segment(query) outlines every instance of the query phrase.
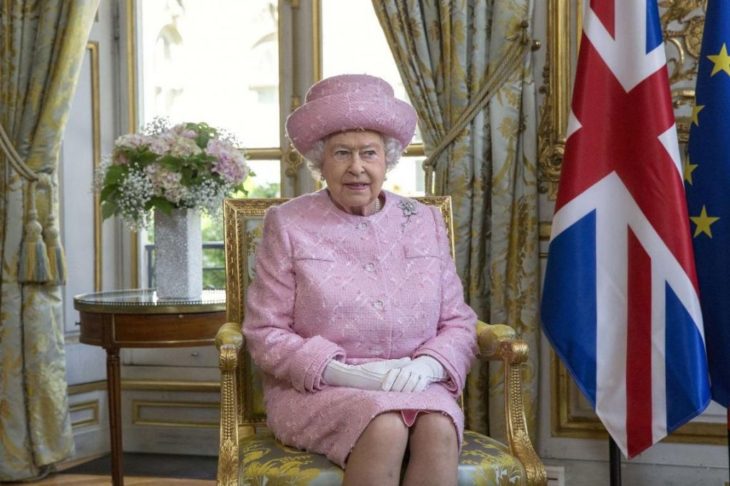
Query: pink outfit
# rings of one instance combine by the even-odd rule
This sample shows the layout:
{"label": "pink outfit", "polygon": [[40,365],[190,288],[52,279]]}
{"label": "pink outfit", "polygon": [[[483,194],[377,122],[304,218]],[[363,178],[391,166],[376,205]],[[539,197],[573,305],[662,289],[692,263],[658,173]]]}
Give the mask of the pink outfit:
{"label": "pink outfit", "polygon": [[[263,239],[257,248],[256,277],[249,288],[243,329],[251,355],[264,374],[264,388],[268,425],[279,441],[298,448],[325,454],[332,461],[343,467],[350,451],[372,418],[386,411],[412,410],[439,411],[451,417],[461,440],[464,416],[457,400],[476,352],[475,313],[464,303],[462,287],[449,252],[450,245],[439,210],[384,191],[386,201],[382,210],[368,217],[346,214],[332,203],[326,190],[299,197],[266,212]],[[376,360],[428,355],[438,360],[448,372],[448,381],[431,385],[421,393],[382,392],[327,386],[321,377],[328,360],[335,358],[353,364]]]}

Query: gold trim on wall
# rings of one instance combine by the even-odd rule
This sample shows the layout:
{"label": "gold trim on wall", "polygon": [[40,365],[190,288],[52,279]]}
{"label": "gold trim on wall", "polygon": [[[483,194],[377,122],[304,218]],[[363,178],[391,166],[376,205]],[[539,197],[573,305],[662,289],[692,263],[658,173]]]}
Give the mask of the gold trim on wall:
{"label": "gold trim on wall", "polygon": [[219,381],[211,382],[183,381],[165,380],[122,380],[122,390],[160,391],[187,392],[204,393],[211,393],[220,394],[220,385]]}
{"label": "gold trim on wall", "polygon": [[141,417],[142,408],[157,409],[213,409],[217,411],[220,405],[218,402],[183,402],[161,401],[132,400],[132,424],[140,426],[158,426],[178,428],[217,428],[219,424],[217,420],[213,422],[195,422],[191,421],[170,419],[164,420],[149,420]]}
{"label": "gold trim on wall", "polygon": [[279,147],[273,147],[271,148],[261,148],[245,149],[246,158],[250,160],[277,160],[281,158],[282,152]]}
{"label": "gold trim on wall", "polygon": [[547,50],[547,57],[543,73],[544,84],[539,90],[545,97],[541,109],[538,132],[539,191],[547,194],[549,199],[554,200],[556,196],[561,164],[564,151],[570,100],[571,61],[574,55],[571,39],[571,25],[576,26],[575,10],[571,9],[571,1],[574,5],[576,0],[548,0],[547,9],[547,33],[548,37]]}
{"label": "gold trim on wall", "polygon": [[[90,66],[91,100],[92,140],[92,146],[93,174],[97,171],[101,163],[101,132],[100,109],[100,78],[99,55],[99,43],[95,41],[89,41],[86,46],[89,52]],[[93,236],[94,246],[93,257],[94,279],[94,292],[102,291],[103,274],[103,264],[102,225],[101,205],[99,193],[95,192],[94,197],[93,220]]]}
{"label": "gold trim on wall", "polygon": [[[127,390],[158,391],[192,392],[199,393],[213,393],[218,394],[220,391],[220,383],[217,381],[190,381],[168,380],[141,380],[125,379],[121,382],[122,389]],[[91,382],[73,385],[69,385],[67,394],[70,396],[99,391],[107,392],[107,383],[105,379]]]}
{"label": "gold trim on wall", "polygon": [[96,391],[106,391],[106,379],[97,381],[79,384],[73,385],[68,386],[68,390],[67,392],[69,396],[77,395],[91,392]]}
{"label": "gold trim on wall", "polygon": [[311,44],[312,66],[312,76],[313,74],[312,84],[322,79],[323,74],[322,61],[322,31],[321,0],[312,0],[312,10],[311,14],[312,22],[312,35]]}
{"label": "gold trim on wall", "polygon": [[[136,0],[126,0],[126,45],[127,87],[127,108],[128,120],[127,133],[137,132],[138,124],[138,114],[137,110],[138,96],[137,76],[136,33]],[[140,277],[138,268],[139,262],[139,234],[135,231],[131,231],[130,238],[130,280],[132,288],[139,288],[141,284],[139,280]]]}
{"label": "gold trim on wall", "polygon": [[69,408],[69,413],[72,414],[75,412],[91,411],[91,418],[81,420],[74,422],[72,419],[71,425],[72,429],[75,429],[92,425],[98,425],[100,422],[99,418],[100,416],[99,409],[100,409],[98,400],[92,400],[70,405]]}
{"label": "gold trim on wall", "polygon": [[551,234],[551,230],[552,224],[548,221],[540,221],[538,227],[538,233],[540,241],[549,241]]}
{"label": "gold trim on wall", "polygon": [[[578,44],[581,34],[582,4],[580,0],[548,0],[547,11],[548,53],[543,75],[544,84],[540,91],[544,96],[538,131],[540,182],[540,191],[553,200],[556,194],[565,142],[565,134],[570,106],[571,85]],[[670,8],[661,10],[661,18],[667,40],[668,62],[674,106],[680,113],[676,113],[680,151],[684,155],[683,145],[687,143],[689,123],[686,116],[681,115],[681,111],[691,105],[694,97],[693,84],[701,33],[697,2],[674,2]],[[607,437],[604,427],[589,406],[579,407],[582,397],[572,378],[551,349],[550,353],[551,395],[551,428],[553,436],[560,437],[603,439]],[[723,423],[712,423],[695,420],[672,433],[664,442],[727,444],[727,432]],[[540,222],[540,240],[549,239],[550,222]]]}

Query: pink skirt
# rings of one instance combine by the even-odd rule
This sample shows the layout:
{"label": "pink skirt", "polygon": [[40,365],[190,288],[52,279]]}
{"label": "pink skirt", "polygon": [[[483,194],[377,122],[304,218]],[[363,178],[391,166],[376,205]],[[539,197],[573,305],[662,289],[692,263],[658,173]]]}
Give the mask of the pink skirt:
{"label": "pink skirt", "polygon": [[418,417],[419,413],[429,413],[429,411],[415,410],[401,410],[401,417],[404,423],[408,428],[412,427]]}

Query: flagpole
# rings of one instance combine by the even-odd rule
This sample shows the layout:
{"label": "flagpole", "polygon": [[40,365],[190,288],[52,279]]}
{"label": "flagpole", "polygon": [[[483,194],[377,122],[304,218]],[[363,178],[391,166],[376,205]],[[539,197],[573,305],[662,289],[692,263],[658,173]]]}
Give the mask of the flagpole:
{"label": "flagpole", "polygon": [[610,486],[621,486],[621,460],[620,451],[616,443],[611,436],[609,439],[609,448],[610,470]]}

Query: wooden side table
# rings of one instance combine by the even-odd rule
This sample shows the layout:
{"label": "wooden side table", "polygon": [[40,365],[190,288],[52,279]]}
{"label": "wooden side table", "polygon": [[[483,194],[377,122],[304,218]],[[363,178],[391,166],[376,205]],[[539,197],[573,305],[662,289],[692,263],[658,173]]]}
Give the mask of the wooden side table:
{"label": "wooden side table", "polygon": [[85,294],[74,297],[74,306],[80,315],[80,342],[103,347],[107,354],[107,381],[112,461],[112,482],[114,486],[123,485],[123,449],[121,415],[121,383],[119,351],[123,347],[136,348],[180,347],[213,345],[216,332],[225,321],[225,290],[205,290],[199,300],[158,300],[153,289],[136,289]]}

